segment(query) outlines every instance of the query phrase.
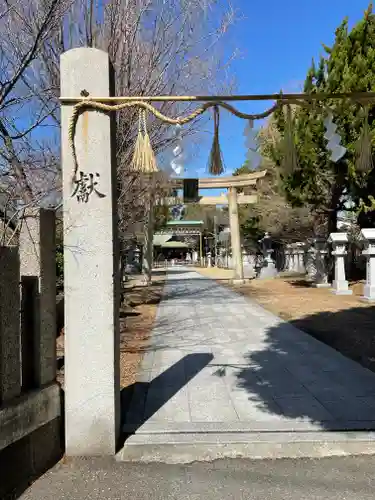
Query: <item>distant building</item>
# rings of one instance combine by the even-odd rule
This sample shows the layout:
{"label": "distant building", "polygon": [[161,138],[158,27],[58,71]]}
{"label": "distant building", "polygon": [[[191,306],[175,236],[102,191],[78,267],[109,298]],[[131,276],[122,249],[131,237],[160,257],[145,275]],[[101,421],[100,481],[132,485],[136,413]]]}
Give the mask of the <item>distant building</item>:
{"label": "distant building", "polygon": [[194,252],[202,252],[202,234],[204,227],[204,220],[173,220],[166,223],[165,226],[155,233],[153,242],[154,250],[154,258],[157,260],[171,259],[186,260],[188,255]]}

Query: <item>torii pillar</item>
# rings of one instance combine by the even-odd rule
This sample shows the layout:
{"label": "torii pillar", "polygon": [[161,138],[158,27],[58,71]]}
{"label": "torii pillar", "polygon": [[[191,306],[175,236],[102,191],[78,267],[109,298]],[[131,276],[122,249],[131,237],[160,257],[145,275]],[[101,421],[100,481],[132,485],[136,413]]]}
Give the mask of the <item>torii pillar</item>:
{"label": "torii pillar", "polygon": [[230,222],[231,242],[232,250],[232,262],[234,273],[233,279],[233,283],[240,284],[244,282],[243,264],[241,246],[240,231],[238,211],[237,191],[236,187],[228,187],[228,194],[229,214]]}
{"label": "torii pillar", "polygon": [[[78,180],[72,184],[74,165],[68,131],[73,108],[72,104],[63,104],[61,110],[64,240],[65,350],[65,427],[66,455],[73,456],[115,455],[120,429],[119,342],[119,281],[116,192],[115,117],[95,110],[87,110],[82,113],[76,126],[75,139],[78,162]],[[61,92],[63,96],[80,99],[82,91],[87,91],[92,96],[108,97],[114,93],[112,68],[107,53],[91,48],[76,48],[61,54]]]}

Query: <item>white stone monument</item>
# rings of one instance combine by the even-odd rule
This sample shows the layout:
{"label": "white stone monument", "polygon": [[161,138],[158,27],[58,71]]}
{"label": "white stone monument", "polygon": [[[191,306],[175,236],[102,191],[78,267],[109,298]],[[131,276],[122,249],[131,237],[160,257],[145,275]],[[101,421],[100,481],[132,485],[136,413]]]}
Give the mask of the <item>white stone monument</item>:
{"label": "white stone monument", "polygon": [[353,290],[349,290],[349,286],[345,274],[345,257],[347,253],[346,246],[347,248],[348,238],[347,233],[331,233],[328,240],[332,245],[332,254],[335,260],[335,265],[334,280],[332,284],[333,292],[338,295],[351,295]]}
{"label": "white stone monument", "polygon": [[364,287],[364,291],[362,299],[368,301],[375,301],[375,228],[366,228],[361,230],[361,236],[365,247],[362,253],[366,258],[366,283]]}

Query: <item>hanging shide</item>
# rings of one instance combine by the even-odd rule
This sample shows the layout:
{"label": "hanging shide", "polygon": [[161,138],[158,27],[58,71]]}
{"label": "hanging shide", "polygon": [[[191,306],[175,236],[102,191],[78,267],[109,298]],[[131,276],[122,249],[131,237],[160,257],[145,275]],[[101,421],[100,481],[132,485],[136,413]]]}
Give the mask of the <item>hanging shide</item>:
{"label": "hanging shide", "polygon": [[224,171],[224,165],[220,146],[219,137],[219,128],[220,122],[219,107],[215,105],[214,110],[214,135],[213,142],[209,158],[208,165],[208,172],[212,175],[221,175]]}
{"label": "hanging shide", "polygon": [[[268,117],[281,106],[281,102],[276,102],[273,106],[262,113],[254,114],[250,114],[241,112],[229,104],[216,98],[210,99],[187,116],[182,116],[175,118],[166,116],[148,102],[142,96],[134,100],[134,97],[98,98],[85,98],[76,102],[77,99],[67,98],[62,97],[60,101],[68,103],[77,102],[74,106],[72,114],[69,121],[68,132],[68,139],[73,161],[72,186],[74,188],[79,169],[79,165],[75,145],[75,136],[77,123],[80,115],[83,111],[90,109],[102,112],[117,112],[132,107],[136,107],[140,109],[139,124],[139,129],[132,161],[130,167],[136,173],[140,172],[157,171],[155,156],[152,150],[150,139],[147,132],[143,133],[145,129],[145,116],[144,112],[149,112],[156,118],[169,125],[184,125],[196,119],[208,110],[213,107],[217,108],[216,116],[218,117],[218,111],[219,107],[223,108],[235,116],[242,119],[253,120],[262,119]],[[216,121],[216,132],[215,143],[216,141],[214,156],[217,155],[218,143],[218,121]],[[223,168],[223,164],[220,153],[221,164],[212,169],[218,172]],[[188,98],[183,97],[176,100],[190,100]],[[232,100],[229,95],[228,100]],[[151,98],[150,101],[155,100]]]}
{"label": "hanging shide", "polygon": [[[135,146],[131,167],[134,172],[154,172],[158,171],[155,157],[146,127],[146,112],[150,113],[156,118],[169,125],[184,125],[196,119],[210,109],[214,107],[214,139],[210,155],[208,167],[210,174],[219,175],[225,170],[219,142],[219,108],[223,108],[238,118],[249,120],[258,120],[266,118],[279,109],[287,106],[283,144],[283,165],[285,173],[294,172],[298,167],[298,157],[294,137],[292,112],[291,105],[311,107],[311,102],[325,101],[329,99],[340,100],[349,99],[354,102],[364,101],[368,103],[375,101],[375,92],[349,92],[349,93],[283,94],[231,96],[154,96],[86,97],[82,98],[60,97],[60,101],[64,104],[74,104],[68,127],[68,139],[73,161],[72,186],[74,188],[79,170],[78,160],[75,145],[75,140],[76,127],[79,116],[83,111],[90,109],[102,112],[117,112],[130,107],[138,107],[140,111],[140,126]],[[358,144],[357,169],[363,172],[367,172],[373,168],[371,132],[369,128],[367,115]],[[187,116],[173,117],[166,116],[150,103],[154,101],[195,101],[204,103]],[[273,106],[262,113],[254,114],[243,113],[225,101],[262,101],[264,100],[276,100]],[[333,152],[330,159],[336,162],[345,154],[346,149],[339,144],[333,143]],[[337,138],[333,132],[333,137],[337,143]],[[325,108],[321,103],[320,107]]]}
{"label": "hanging shide", "polygon": [[369,123],[369,107],[365,106],[363,110],[363,116],[364,114],[362,129],[358,140],[356,150],[357,150],[356,171],[363,173],[367,173],[371,171],[374,167],[372,154],[372,142],[371,131]]}

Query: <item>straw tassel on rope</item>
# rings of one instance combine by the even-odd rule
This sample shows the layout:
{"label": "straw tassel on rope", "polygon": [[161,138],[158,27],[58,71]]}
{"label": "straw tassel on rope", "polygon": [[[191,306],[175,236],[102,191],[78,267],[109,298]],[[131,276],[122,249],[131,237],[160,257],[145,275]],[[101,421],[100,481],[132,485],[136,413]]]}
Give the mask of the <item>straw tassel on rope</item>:
{"label": "straw tassel on rope", "polygon": [[374,168],[372,153],[372,141],[371,132],[369,124],[369,109],[367,105],[364,110],[364,119],[362,128],[357,144],[357,152],[356,171],[363,173],[368,173]]}
{"label": "straw tassel on rope", "polygon": [[137,172],[142,170],[142,156],[144,139],[142,129],[142,116],[143,110],[139,109],[139,113],[138,134],[135,143],[133,157],[131,163],[131,170]]}
{"label": "straw tassel on rope", "polygon": [[211,175],[221,175],[224,171],[224,166],[223,161],[222,154],[219,141],[219,107],[214,105],[214,137],[212,146],[209,158],[208,166],[208,170]]}
{"label": "straw tassel on rope", "polygon": [[153,173],[158,171],[155,155],[153,151],[150,139],[147,130],[147,125],[146,112],[144,109],[140,109],[139,114],[139,120],[138,135],[136,140],[133,158],[131,164],[131,169],[136,172],[143,173]]}
{"label": "straw tassel on rope", "polygon": [[[73,190],[77,179],[79,167],[75,144],[75,136],[78,119],[81,113],[88,109],[104,112],[116,112],[133,107],[137,107],[142,111],[148,111],[164,123],[172,125],[181,125],[189,123],[197,118],[212,107],[222,107],[238,118],[247,119],[262,119],[268,117],[282,105],[278,102],[264,112],[256,114],[249,114],[241,112],[229,104],[223,101],[211,102],[206,102],[187,116],[174,118],[164,115],[156,108],[147,102],[134,100],[126,101],[119,104],[101,102],[89,98],[85,98],[75,104],[69,121],[68,130],[68,139],[73,161],[73,169],[71,181]],[[142,137],[138,136],[136,146],[137,152],[135,155],[136,162],[131,166],[137,169],[142,167],[142,159],[138,164],[138,160],[142,157],[141,152],[145,146],[142,143]],[[141,129],[142,132],[142,121],[140,121]]]}

